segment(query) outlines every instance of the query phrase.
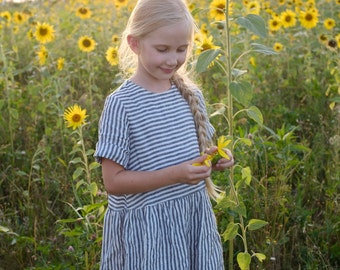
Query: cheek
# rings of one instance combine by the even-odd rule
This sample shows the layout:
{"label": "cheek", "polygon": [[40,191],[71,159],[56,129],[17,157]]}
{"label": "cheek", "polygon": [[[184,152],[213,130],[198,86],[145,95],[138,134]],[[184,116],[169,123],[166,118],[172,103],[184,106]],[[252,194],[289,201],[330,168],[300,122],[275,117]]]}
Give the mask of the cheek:
{"label": "cheek", "polygon": [[186,60],[186,53],[181,54],[178,58],[178,62],[181,64],[183,64]]}

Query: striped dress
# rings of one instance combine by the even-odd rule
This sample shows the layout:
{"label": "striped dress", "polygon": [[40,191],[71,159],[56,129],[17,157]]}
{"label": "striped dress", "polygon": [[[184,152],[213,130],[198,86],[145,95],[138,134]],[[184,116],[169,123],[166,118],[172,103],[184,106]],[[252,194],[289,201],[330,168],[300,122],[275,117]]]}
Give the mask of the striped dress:
{"label": "striped dress", "polygon": [[[101,266],[101,270],[218,270],[223,269],[222,248],[211,203],[206,191],[204,180],[196,185],[176,184],[145,193],[116,196],[108,195],[108,207],[104,221]],[[102,157],[113,160],[123,166],[126,170],[141,171],[154,171],[195,158],[200,155],[193,117],[187,103],[174,85],[168,90],[162,93],[153,93],[127,80],[113,93],[107,97],[99,124],[99,139],[96,146],[95,158],[100,162]],[[196,91],[200,101],[200,108],[206,114],[203,97],[200,91]],[[209,123],[209,133],[212,137],[214,131],[213,127]]]}

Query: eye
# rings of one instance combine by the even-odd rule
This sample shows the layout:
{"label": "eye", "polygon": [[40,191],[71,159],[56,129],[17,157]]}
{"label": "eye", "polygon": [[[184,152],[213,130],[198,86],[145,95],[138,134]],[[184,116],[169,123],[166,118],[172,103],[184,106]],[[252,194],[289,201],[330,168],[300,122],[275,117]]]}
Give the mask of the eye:
{"label": "eye", "polygon": [[187,46],[183,47],[181,47],[176,50],[181,53],[183,52],[186,52],[187,50]]}
{"label": "eye", "polygon": [[169,49],[165,47],[158,47],[155,49],[159,52],[163,53],[167,51]]}

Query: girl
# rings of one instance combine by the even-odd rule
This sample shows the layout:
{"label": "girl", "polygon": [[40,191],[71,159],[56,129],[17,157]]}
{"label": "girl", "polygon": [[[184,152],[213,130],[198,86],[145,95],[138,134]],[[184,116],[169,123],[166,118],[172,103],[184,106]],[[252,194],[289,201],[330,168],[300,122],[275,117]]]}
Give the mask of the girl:
{"label": "girl", "polygon": [[[202,94],[185,74],[185,63],[193,45],[194,21],[183,0],[139,0],[132,13],[123,36],[120,51],[120,63],[122,71],[128,76],[125,82],[113,93],[107,97],[100,121],[99,130],[99,138],[96,148],[95,157],[102,165],[102,172],[104,184],[108,194],[108,209],[105,216],[104,224],[101,269],[116,270],[134,270],[138,269],[149,270],[196,270],[223,269],[222,249],[216,223],[208,194],[215,196],[216,192],[210,179],[211,167],[205,165],[206,154],[200,156],[200,152],[213,153],[218,148],[214,147],[208,149],[214,130],[208,120]],[[232,154],[228,152],[230,159],[221,159],[212,169],[223,170],[233,165]],[[131,76],[128,75],[129,70],[133,72]]]}

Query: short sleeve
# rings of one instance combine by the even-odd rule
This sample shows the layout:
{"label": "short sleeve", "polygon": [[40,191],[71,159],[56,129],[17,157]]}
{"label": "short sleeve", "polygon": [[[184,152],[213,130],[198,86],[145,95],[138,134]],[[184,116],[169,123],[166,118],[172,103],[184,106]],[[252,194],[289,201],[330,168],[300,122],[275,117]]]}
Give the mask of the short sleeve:
{"label": "short sleeve", "polygon": [[128,118],[122,102],[117,96],[113,95],[109,95],[106,99],[103,111],[100,118],[99,124],[98,137],[98,141],[96,145],[96,150],[94,156],[97,162],[101,163],[102,158],[106,158],[112,160],[125,167],[128,165],[130,151],[129,150],[129,129]]}
{"label": "short sleeve", "polygon": [[207,113],[206,107],[205,100],[201,91],[199,90],[197,90],[196,93],[198,97],[199,101],[199,107],[202,112],[206,117],[207,121],[207,131],[209,139],[210,140],[212,140],[215,132],[215,129],[211,123],[210,123],[208,114]]}

